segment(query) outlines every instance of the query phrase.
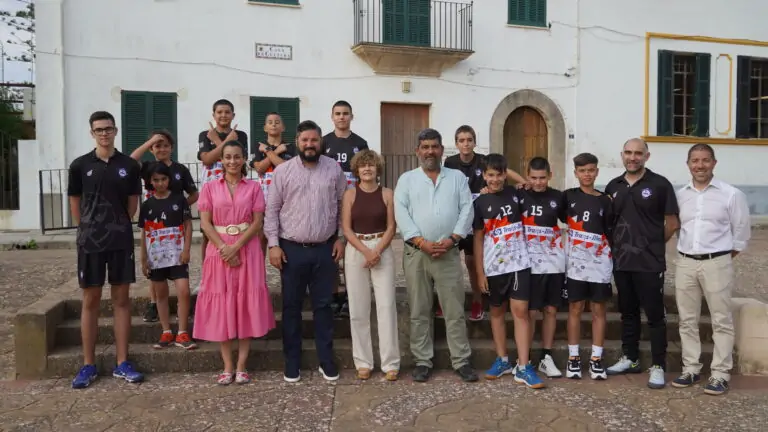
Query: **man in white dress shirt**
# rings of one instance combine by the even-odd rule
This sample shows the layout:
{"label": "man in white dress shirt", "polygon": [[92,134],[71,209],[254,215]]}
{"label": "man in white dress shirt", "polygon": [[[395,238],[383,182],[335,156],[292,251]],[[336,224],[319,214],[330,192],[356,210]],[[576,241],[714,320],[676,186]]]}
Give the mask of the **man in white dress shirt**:
{"label": "man in white dress shirt", "polygon": [[728,391],[730,374],[733,364],[734,329],[731,311],[731,299],[734,281],[733,258],[745,249],[750,238],[750,214],[745,194],[734,187],[713,177],[713,170],[717,162],[712,147],[706,144],[696,144],[689,149],[687,163],[692,176],[691,182],[677,191],[680,213],[681,226],[678,243],[679,256],[675,280],[677,305],[679,310],[679,325],[682,348],[683,374],[673,381],[672,385],[679,388],[691,386],[699,382],[702,365],[700,361],[701,345],[699,334],[699,322],[702,296],[706,301],[710,312],[713,330],[714,350],[710,377],[704,392],[713,395],[720,395]]}

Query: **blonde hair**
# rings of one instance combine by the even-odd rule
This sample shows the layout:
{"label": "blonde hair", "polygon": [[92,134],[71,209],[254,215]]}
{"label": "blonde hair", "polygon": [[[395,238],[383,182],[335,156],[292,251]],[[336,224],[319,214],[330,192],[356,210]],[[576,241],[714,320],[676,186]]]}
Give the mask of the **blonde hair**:
{"label": "blonde hair", "polygon": [[382,157],[376,152],[369,149],[365,149],[354,155],[351,161],[351,171],[354,176],[359,179],[359,175],[358,171],[361,166],[374,165],[377,170],[377,176],[380,177],[383,175],[384,161]]}

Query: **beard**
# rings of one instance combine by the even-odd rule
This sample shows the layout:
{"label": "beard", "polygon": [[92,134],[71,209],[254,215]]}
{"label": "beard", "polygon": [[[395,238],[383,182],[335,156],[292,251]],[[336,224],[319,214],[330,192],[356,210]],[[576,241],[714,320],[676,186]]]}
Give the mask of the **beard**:
{"label": "beard", "polygon": [[317,162],[319,159],[321,155],[319,152],[313,150],[315,154],[309,155],[307,154],[307,150],[306,150],[299,152],[299,156],[302,161],[313,163],[311,162]]}
{"label": "beard", "polygon": [[421,167],[426,170],[431,171],[437,170],[439,167],[439,158],[435,157],[431,158],[432,157],[428,158],[422,158],[420,161]]}

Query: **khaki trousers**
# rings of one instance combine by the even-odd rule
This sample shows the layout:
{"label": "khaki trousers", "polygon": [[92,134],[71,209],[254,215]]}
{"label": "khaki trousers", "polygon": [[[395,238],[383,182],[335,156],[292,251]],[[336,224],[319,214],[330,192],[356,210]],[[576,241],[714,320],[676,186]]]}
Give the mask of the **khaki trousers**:
{"label": "khaki trousers", "polygon": [[457,369],[469,363],[471,352],[467,331],[464,306],[465,298],[462,270],[458,248],[453,248],[440,257],[435,259],[424,253],[406,244],[404,248],[403,264],[408,292],[410,311],[410,348],[417,366],[433,367],[432,359],[434,355],[433,301],[435,291],[444,315],[447,339],[453,369]]}
{"label": "khaki trousers", "polygon": [[706,301],[710,312],[713,331],[714,351],[711,366],[711,376],[730,380],[730,372],[733,366],[734,328],[731,310],[731,302],[734,279],[734,272],[731,255],[727,254],[713,259],[699,261],[679,255],[675,277],[676,293],[676,301],[679,311],[679,328],[682,346],[683,371],[697,374],[701,373],[702,365],[700,360],[701,348],[699,325],[702,296]]}
{"label": "khaki trousers", "polygon": [[[381,366],[382,371],[399,370],[400,362],[395,291],[395,267],[394,254],[390,246],[384,250],[378,264],[372,268],[364,268],[365,256],[348,243],[345,250],[345,262],[344,269],[349,307],[354,364],[357,370],[363,368],[373,370],[374,363],[371,333],[371,282],[375,299]],[[361,240],[363,244],[372,249],[379,243],[381,239]]]}

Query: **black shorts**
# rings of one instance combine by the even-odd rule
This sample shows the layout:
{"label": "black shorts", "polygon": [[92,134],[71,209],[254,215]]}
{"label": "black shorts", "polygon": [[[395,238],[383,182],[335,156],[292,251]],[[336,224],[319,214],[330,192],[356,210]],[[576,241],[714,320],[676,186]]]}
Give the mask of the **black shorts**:
{"label": "black shorts", "polygon": [[494,307],[500,307],[506,302],[511,299],[525,301],[530,301],[530,290],[531,274],[530,269],[526,269],[506,274],[487,277],[489,293],[489,304]]}
{"label": "black shorts", "polygon": [[611,299],[612,295],[612,285],[609,283],[599,283],[580,281],[568,278],[567,277],[564,293],[564,298],[570,303],[582,301],[588,301],[598,303],[603,303]]}
{"label": "black shorts", "polygon": [[531,290],[529,304],[529,310],[540,310],[547,306],[551,306],[558,307],[564,303],[563,298],[565,287],[565,273],[555,273],[553,274],[531,274]]}
{"label": "black shorts", "polygon": [[189,268],[187,264],[179,265],[157,269],[153,269],[149,270],[149,274],[148,278],[152,281],[157,282],[162,282],[168,280],[189,279]]}
{"label": "black shorts", "polygon": [[464,238],[463,238],[458,242],[458,246],[459,250],[464,252],[465,256],[473,256],[473,248],[474,236],[470,234]]}
{"label": "black shorts", "polygon": [[110,285],[122,285],[136,282],[134,250],[119,250],[90,253],[85,253],[78,250],[77,264],[79,284],[81,288],[102,287],[107,279]]}

